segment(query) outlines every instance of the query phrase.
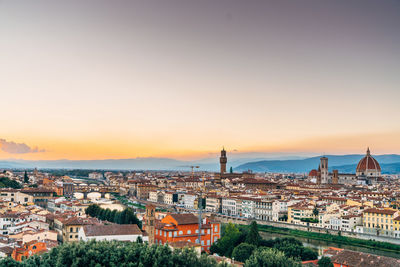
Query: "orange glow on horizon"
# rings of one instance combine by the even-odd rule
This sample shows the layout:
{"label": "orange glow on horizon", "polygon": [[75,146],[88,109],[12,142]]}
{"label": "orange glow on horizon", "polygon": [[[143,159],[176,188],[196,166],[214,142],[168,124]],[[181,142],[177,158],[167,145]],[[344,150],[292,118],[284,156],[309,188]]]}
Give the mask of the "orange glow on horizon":
{"label": "orange glow on horizon", "polygon": [[[46,150],[46,152],[38,153],[12,154],[1,151],[0,158],[5,159],[13,158],[17,159],[36,160],[55,160],[60,159],[83,160],[122,159],[141,157],[148,157],[171,158],[187,160],[196,160],[207,158],[217,157],[222,145],[217,141],[211,140],[210,145],[201,149],[195,149],[187,144],[182,143],[181,147],[164,144],[155,140],[142,140],[142,142],[123,142],[123,140],[111,142],[102,141],[101,139],[88,141],[76,140],[48,140],[40,139],[29,139],[28,145],[32,144]],[[400,149],[400,145],[396,143],[399,133],[376,133],[361,135],[333,136],[306,138],[299,140],[293,140],[286,142],[277,142],[262,146],[250,145],[239,145],[228,142],[224,143],[229,154],[263,153],[301,155],[328,154],[349,154],[351,153],[362,154],[368,145],[370,146],[373,154],[399,153]],[[22,142],[20,139],[15,142]]]}

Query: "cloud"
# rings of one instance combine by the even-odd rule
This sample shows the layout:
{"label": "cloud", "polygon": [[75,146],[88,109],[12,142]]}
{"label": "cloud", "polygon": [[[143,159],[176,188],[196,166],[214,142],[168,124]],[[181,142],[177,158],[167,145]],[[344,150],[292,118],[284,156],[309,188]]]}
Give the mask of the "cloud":
{"label": "cloud", "polygon": [[44,149],[40,149],[37,147],[32,148],[24,143],[16,143],[12,141],[8,141],[4,139],[0,139],[0,149],[8,153],[15,154],[35,153],[41,153],[46,151]]}

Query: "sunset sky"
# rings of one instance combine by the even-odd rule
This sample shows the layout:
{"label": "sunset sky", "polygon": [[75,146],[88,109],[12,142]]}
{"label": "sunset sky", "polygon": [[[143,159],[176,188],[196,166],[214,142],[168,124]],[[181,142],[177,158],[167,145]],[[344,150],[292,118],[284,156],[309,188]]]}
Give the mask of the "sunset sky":
{"label": "sunset sky", "polygon": [[250,152],[331,154],[363,153],[369,145],[373,154],[400,153],[400,1],[396,0],[301,0],[230,0],[130,1],[72,0],[64,1],[0,0],[0,159],[97,159],[147,157],[167,157],[183,159],[203,158],[225,146],[229,151]]}

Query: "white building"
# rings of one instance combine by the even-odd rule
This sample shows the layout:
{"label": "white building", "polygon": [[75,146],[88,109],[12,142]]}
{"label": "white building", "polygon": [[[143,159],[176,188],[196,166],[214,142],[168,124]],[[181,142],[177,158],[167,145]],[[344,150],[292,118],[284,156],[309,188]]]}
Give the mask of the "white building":
{"label": "white building", "polygon": [[166,204],[172,205],[173,203],[174,205],[174,192],[165,192],[164,194],[164,198],[163,202]]}
{"label": "white building", "polygon": [[283,200],[277,200],[272,202],[272,220],[275,221],[280,221],[278,220],[286,215],[287,218],[288,208],[288,202]]}
{"label": "white building", "polygon": [[246,218],[254,218],[255,216],[255,212],[256,200],[251,198],[242,198],[242,216]]}
{"label": "white building", "polygon": [[197,195],[193,194],[188,194],[188,193],[184,195],[182,200],[183,202],[184,207],[190,209],[197,209],[196,205],[195,207],[195,202],[197,198]]}
{"label": "white building", "polygon": [[215,196],[216,197],[207,196],[206,201],[206,211],[215,213],[219,213],[222,212],[221,203],[222,199]]}
{"label": "white building", "polygon": [[99,179],[103,179],[103,174],[101,173],[93,172],[88,174],[89,179],[94,179],[98,180]]}
{"label": "white building", "polygon": [[257,220],[272,221],[273,216],[272,215],[272,201],[264,200],[257,200],[255,203],[255,217]]}
{"label": "white building", "polygon": [[141,237],[143,241],[148,241],[148,236],[143,236],[142,232],[136,224],[127,224],[125,225],[113,224],[111,225],[88,225],[81,227],[78,234],[79,240],[85,241],[94,240],[100,241],[101,240],[105,240],[109,241],[113,240],[118,241],[125,241],[136,242],[137,238]]}
{"label": "white building", "polygon": [[23,193],[15,189],[1,189],[0,192],[0,200],[5,201],[13,202],[15,203],[22,204],[33,203],[33,196]]}
{"label": "white building", "polygon": [[342,231],[355,232],[357,227],[358,226],[362,226],[362,216],[360,215],[344,215],[346,216],[342,216]]}
{"label": "white building", "polygon": [[239,200],[232,198],[222,198],[222,213],[229,216],[237,216],[238,214],[238,205],[237,201]]}

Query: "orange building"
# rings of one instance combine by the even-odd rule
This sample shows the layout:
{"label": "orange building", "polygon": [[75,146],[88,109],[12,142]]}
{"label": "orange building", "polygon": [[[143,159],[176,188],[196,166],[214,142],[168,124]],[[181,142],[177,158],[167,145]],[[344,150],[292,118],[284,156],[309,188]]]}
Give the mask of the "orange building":
{"label": "orange building", "polygon": [[17,261],[21,261],[25,258],[28,258],[33,255],[43,253],[47,251],[46,243],[34,240],[23,244],[25,245],[21,248],[14,248],[12,255],[11,255],[13,259]]}
{"label": "orange building", "polygon": [[[199,228],[198,219],[195,215],[191,214],[169,214],[160,221],[156,222],[155,226],[154,241],[155,244],[162,244],[178,242],[185,241],[194,243],[198,243],[199,233]],[[201,226],[201,239],[202,251],[209,252],[210,246],[220,238],[220,224],[216,222],[212,222],[207,219],[203,219]]]}
{"label": "orange building", "polygon": [[54,182],[53,180],[46,177],[44,179],[43,177],[42,184],[45,186],[51,186],[55,183]]}

